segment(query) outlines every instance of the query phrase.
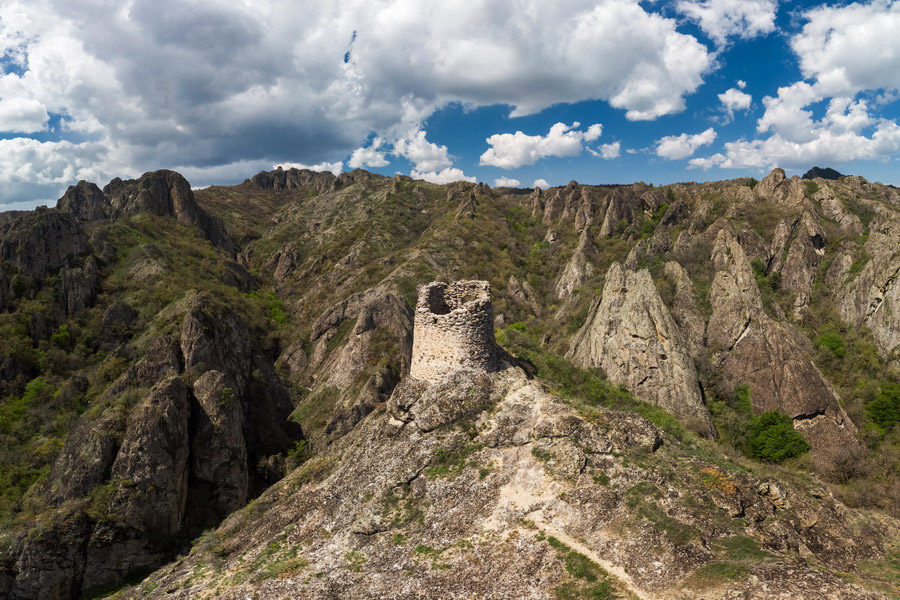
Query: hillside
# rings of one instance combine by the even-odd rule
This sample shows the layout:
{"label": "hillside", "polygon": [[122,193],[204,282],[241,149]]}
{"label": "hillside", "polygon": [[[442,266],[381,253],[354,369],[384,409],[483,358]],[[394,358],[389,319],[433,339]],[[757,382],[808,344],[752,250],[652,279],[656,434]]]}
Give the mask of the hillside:
{"label": "hillside", "polygon": [[[789,179],[778,168],[764,178],[697,184],[562,187],[535,191],[459,183],[444,186],[359,171],[334,175],[293,169],[261,173],[239,185],[195,190],[179,174],[163,170],[101,188],[82,181],[68,190],[56,208],[0,216],[0,326],[7,341],[0,355],[0,596],[11,600],[102,597],[317,598],[887,598],[898,593],[900,474],[900,195],[897,190],[856,177]],[[431,281],[488,281],[500,367],[429,382],[409,376],[418,287]]]}

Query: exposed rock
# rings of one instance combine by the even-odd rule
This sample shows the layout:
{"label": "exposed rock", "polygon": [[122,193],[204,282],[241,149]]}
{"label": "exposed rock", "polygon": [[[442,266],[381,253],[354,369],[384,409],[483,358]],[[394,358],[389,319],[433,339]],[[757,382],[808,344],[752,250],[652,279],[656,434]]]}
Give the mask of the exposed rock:
{"label": "exposed rock", "polygon": [[848,211],[843,202],[839,199],[829,185],[822,185],[821,189],[814,194],[813,198],[821,203],[822,211],[824,216],[838,222],[842,232],[851,235],[862,235],[865,230],[859,217]]}
{"label": "exposed rock", "polygon": [[223,270],[220,279],[225,284],[236,288],[242,292],[249,292],[258,288],[255,280],[245,266],[233,261],[223,261]]}
{"label": "exposed rock", "polygon": [[70,186],[62,197],[58,200],[57,207],[60,211],[69,212],[80,222],[95,222],[110,218],[112,211],[110,204],[103,192],[96,184],[82,180],[74,186]]}
{"label": "exposed rock", "polygon": [[66,315],[71,316],[92,305],[96,297],[96,291],[99,281],[99,271],[94,256],[89,256],[85,261],[83,267],[70,268],[66,267],[62,268],[59,273],[59,302]]}
{"label": "exposed rock", "polygon": [[669,261],[665,264],[664,271],[666,276],[675,286],[675,297],[674,302],[670,307],[671,314],[685,338],[690,355],[697,361],[702,357],[705,337],[705,321],[696,305],[693,288],[687,272],[680,264],[674,261]]}
{"label": "exposed rock", "polygon": [[787,256],[781,271],[781,287],[793,292],[793,313],[795,318],[799,318],[808,306],[813,284],[817,275],[817,266],[824,257],[825,253],[825,233],[815,216],[810,210],[805,210],[794,225],[793,230],[793,238],[788,249]]}
{"label": "exposed rock", "polygon": [[573,340],[569,357],[581,367],[602,367],[610,380],[625,386],[637,397],[660,406],[680,417],[692,421],[695,427],[709,434],[714,432],[712,422],[701,396],[696,369],[689,355],[688,343],[661,299],[648,270],[627,271],[618,263],[613,263],[607,274],[602,296],[595,299],[584,325]]}
{"label": "exposed rock", "polygon": [[800,179],[795,176],[788,180],[783,169],[776,168],[765,177],[753,190],[758,197],[772,202],[787,205],[797,205],[803,202],[805,198],[805,189]]}
{"label": "exposed rock", "polygon": [[40,208],[35,211],[26,213],[5,223],[0,226],[0,259],[7,261],[16,268],[21,275],[33,282],[41,282],[46,276],[54,274],[61,268],[69,265],[70,258],[85,254],[89,249],[86,236],[72,215],[53,209]]}
{"label": "exposed rock", "polygon": [[123,337],[129,333],[132,327],[136,324],[138,317],[138,313],[132,307],[125,303],[120,301],[115,301],[108,306],[103,315],[100,334],[105,338],[114,339]]}
{"label": "exposed rock", "polygon": [[115,214],[133,215],[147,213],[162,216],[173,216],[180,224],[198,227],[211,243],[229,252],[234,251],[234,244],[220,220],[208,213],[197,204],[189,183],[184,177],[173,171],[162,170],[146,173],[136,180],[124,181],[118,178],[113,179],[103,190]]}
{"label": "exposed rock", "polygon": [[525,307],[528,307],[532,313],[539,316],[543,314],[544,309],[539,301],[536,293],[528,281],[521,282],[513,275],[511,275],[508,284],[508,291],[513,301]]}
{"label": "exposed rock", "polygon": [[119,447],[125,426],[125,413],[115,409],[109,409],[98,420],[85,415],[80,419],[68,436],[62,451],[54,463],[44,487],[44,496],[51,504],[60,505],[66,501],[84,497],[97,486],[103,483],[106,479]]}
{"label": "exposed rock", "polygon": [[111,509],[128,525],[140,531],[159,534],[173,534],[181,529],[187,495],[189,447],[188,424],[190,413],[190,391],[178,377],[172,377],[158,384],[143,400],[129,418],[124,440],[112,468],[112,479],[123,482],[112,502]]}
{"label": "exposed rock", "polygon": [[887,214],[881,214],[870,225],[870,233],[864,247],[868,260],[858,275],[846,282],[835,296],[841,316],[854,325],[865,325],[869,328],[882,355],[887,357],[900,343],[900,276],[900,218]]}
{"label": "exposed rock", "polygon": [[840,180],[843,176],[841,173],[831,168],[822,168],[815,166],[806,172],[802,177],[802,179],[812,179],[819,178],[829,180]]}
{"label": "exposed rock", "polygon": [[589,229],[585,228],[581,233],[578,244],[556,283],[557,296],[562,299],[568,298],[579,287],[594,273],[594,267],[592,263],[595,248],[591,238]]}
{"label": "exposed rock", "polygon": [[608,237],[621,232],[620,222],[624,222],[629,224],[635,219],[634,207],[629,200],[628,192],[626,188],[620,188],[615,190],[609,198],[603,221],[599,233],[600,237]]}
{"label": "exposed rock", "polygon": [[273,272],[273,276],[276,282],[280,284],[284,284],[302,262],[302,258],[298,249],[295,244],[287,244],[272,255],[266,266],[269,271]]}
{"label": "exposed rock", "polygon": [[741,384],[749,386],[752,405],[756,411],[780,410],[798,421],[807,421],[798,429],[809,439],[814,451],[825,464],[835,459],[836,452],[857,447],[856,429],[842,408],[835,393],[795,340],[793,332],[770,318],[763,311],[759,291],[747,257],[730,230],[722,229],[718,234],[712,258],[717,271],[710,294],[713,311],[707,327],[708,344],[715,354],[725,385],[731,388]]}
{"label": "exposed rock", "polygon": [[243,430],[246,417],[243,399],[236,390],[228,386],[225,376],[220,371],[209,370],[199,377],[192,388],[199,407],[194,413],[194,432],[191,444],[191,475],[211,485],[215,495],[215,505],[224,515],[241,507],[248,501],[249,481],[247,450]]}
{"label": "exposed rock", "polygon": [[478,200],[473,190],[468,195],[464,195],[458,206],[456,214],[456,219],[465,218],[473,218],[475,217],[478,205]]}

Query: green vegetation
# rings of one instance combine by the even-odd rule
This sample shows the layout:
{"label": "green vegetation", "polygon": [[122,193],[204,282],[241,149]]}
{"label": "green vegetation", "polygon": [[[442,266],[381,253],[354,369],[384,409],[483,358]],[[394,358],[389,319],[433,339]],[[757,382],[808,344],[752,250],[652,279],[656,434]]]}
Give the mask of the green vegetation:
{"label": "green vegetation", "polygon": [[474,454],[484,448],[483,444],[473,443],[469,443],[464,445],[449,449],[445,448],[439,448],[432,459],[431,464],[426,468],[425,473],[426,476],[433,479],[445,477],[453,477],[457,476],[468,466],[476,467],[477,463],[468,459]]}
{"label": "green vegetation", "polygon": [[750,422],[747,443],[747,451],[748,455],[758,460],[775,463],[799,456],[811,449],[808,443],[793,427],[793,422],[789,416],[778,411],[767,411],[757,416]]}
{"label": "green vegetation", "polygon": [[871,421],[877,425],[882,431],[886,432],[890,430],[898,423],[900,423],[900,383],[888,381],[883,381],[881,385],[879,393],[866,405],[866,411]]}
{"label": "green vegetation", "polygon": [[553,590],[557,600],[613,600],[618,597],[607,572],[586,556],[574,550],[554,536],[548,536],[545,541],[557,552],[558,557],[562,562],[569,580],[562,583]]}

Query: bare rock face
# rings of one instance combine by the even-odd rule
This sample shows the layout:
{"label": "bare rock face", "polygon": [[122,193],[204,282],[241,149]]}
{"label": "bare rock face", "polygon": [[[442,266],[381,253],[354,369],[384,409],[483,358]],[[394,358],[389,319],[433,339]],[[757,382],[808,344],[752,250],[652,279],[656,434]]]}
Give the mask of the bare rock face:
{"label": "bare rock face", "polygon": [[848,211],[843,202],[836,195],[830,186],[823,184],[820,189],[813,197],[821,203],[822,211],[825,216],[833,220],[838,222],[842,232],[852,235],[860,235],[865,231],[860,218]]}
{"label": "bare rock face", "polygon": [[707,327],[708,344],[716,359],[726,385],[732,388],[741,384],[749,386],[752,405],[756,411],[779,410],[794,418],[796,426],[809,440],[819,459],[828,464],[837,458],[834,454],[843,450],[851,451],[858,445],[855,427],[841,406],[835,393],[795,339],[792,331],[768,317],[763,310],[759,291],[748,259],[730,229],[722,229],[717,236],[712,258],[717,271],[710,294],[713,311]]}
{"label": "bare rock face", "polygon": [[234,251],[234,244],[220,220],[203,210],[196,202],[188,180],[175,171],[161,170],[147,173],[138,179],[124,181],[118,178],[113,179],[103,190],[114,213],[128,215],[147,213],[162,216],[173,216],[180,224],[198,227],[209,241],[227,251]]}
{"label": "bare rock face", "polygon": [[595,250],[590,234],[589,229],[585,228],[580,235],[578,245],[566,265],[556,284],[556,290],[558,297],[562,299],[567,298],[594,273],[594,267],[591,258]]}
{"label": "bare rock face", "polygon": [[55,273],[61,268],[69,265],[70,257],[84,255],[89,249],[86,236],[73,216],[67,213],[52,209],[40,208],[3,223],[0,227],[0,259],[7,261],[17,269],[19,274],[33,282],[40,282],[47,276]]}
{"label": "bare rock face", "polygon": [[574,338],[569,356],[577,365],[584,367],[601,367],[612,382],[624,385],[638,398],[659,405],[679,417],[693,422],[695,426],[710,434],[714,432],[711,418],[703,402],[695,366],[691,358],[687,341],[661,299],[648,270],[627,271],[618,263],[613,263],[607,274],[602,296],[595,300],[584,325]]}
{"label": "bare rock face", "polygon": [[66,315],[71,316],[92,305],[96,297],[96,292],[99,281],[99,271],[96,261],[93,256],[89,256],[82,267],[69,268],[65,267],[59,271],[59,302]]}
{"label": "bare rock face", "polygon": [[488,282],[483,281],[461,281],[451,284],[435,282],[420,287],[416,309],[410,377],[434,381],[439,380],[455,370],[470,369],[483,372],[491,372],[497,370],[497,351],[493,328],[494,319]]}
{"label": "bare rock face", "polygon": [[189,441],[188,422],[190,415],[190,391],[179,378],[170,378],[156,386],[144,399],[129,419],[128,426],[123,442],[112,468],[112,478],[125,482],[113,500],[113,510],[128,525],[140,531],[163,534],[173,534],[181,528],[187,494],[189,455]]}
{"label": "bare rock face", "polygon": [[513,275],[511,275],[508,284],[508,290],[511,297],[514,301],[521,305],[529,308],[531,312],[537,315],[542,315],[544,310],[536,292],[528,281],[521,282]]}
{"label": "bare rock face", "polygon": [[825,233],[812,211],[806,210],[802,214],[793,227],[793,238],[788,248],[787,255],[781,270],[782,277],[781,282],[782,287],[793,292],[793,311],[795,318],[799,318],[808,306],[812,289],[817,273],[817,266],[825,256]]}
{"label": "bare rock face", "polygon": [[674,261],[668,261],[664,268],[665,276],[675,285],[675,302],[669,307],[673,317],[684,336],[691,356],[696,360],[701,357],[704,345],[705,329],[705,321],[696,304],[693,291],[693,287],[686,270],[678,263]]}
{"label": "bare rock face", "polygon": [[70,186],[57,203],[57,209],[72,214],[79,222],[95,222],[110,218],[112,214],[112,208],[102,190],[94,183],[81,180],[74,186]]}
{"label": "bare rock face", "polygon": [[765,177],[753,190],[758,197],[772,202],[791,205],[802,203],[804,199],[804,190],[803,185],[800,179],[796,177],[788,179],[783,169],[776,168]]}
{"label": "bare rock face", "polygon": [[[900,346],[900,219],[884,212],[874,219],[870,226],[870,233],[864,249],[869,258],[859,275],[841,277],[842,283],[840,292],[835,295],[841,316],[849,322],[858,325],[864,325],[869,328],[882,355],[887,357]],[[847,262],[853,261],[848,255]]]}
{"label": "bare rock face", "polygon": [[331,172],[315,172],[310,170],[291,168],[286,170],[279,166],[276,170],[268,172],[262,171],[247,181],[261,188],[278,190],[302,188],[310,188],[319,193],[323,193],[335,190],[339,180]]}

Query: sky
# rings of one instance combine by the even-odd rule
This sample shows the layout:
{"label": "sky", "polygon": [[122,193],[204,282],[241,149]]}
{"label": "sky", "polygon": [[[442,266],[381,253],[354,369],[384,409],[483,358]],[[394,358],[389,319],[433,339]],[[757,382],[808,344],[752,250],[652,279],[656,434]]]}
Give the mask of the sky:
{"label": "sky", "polygon": [[402,174],[439,183],[465,179],[495,186],[549,187],[575,180],[588,184],[719,180],[747,176],[761,178],[776,165],[795,175],[817,165],[900,186],[900,0],[833,2],[755,0],[361,0],[0,0],[0,211],[54,203],[68,186],[83,178],[103,186],[114,177],[132,177],[160,168],[178,169],[195,187],[236,183],[280,164],[338,172],[362,168],[387,175]]}

